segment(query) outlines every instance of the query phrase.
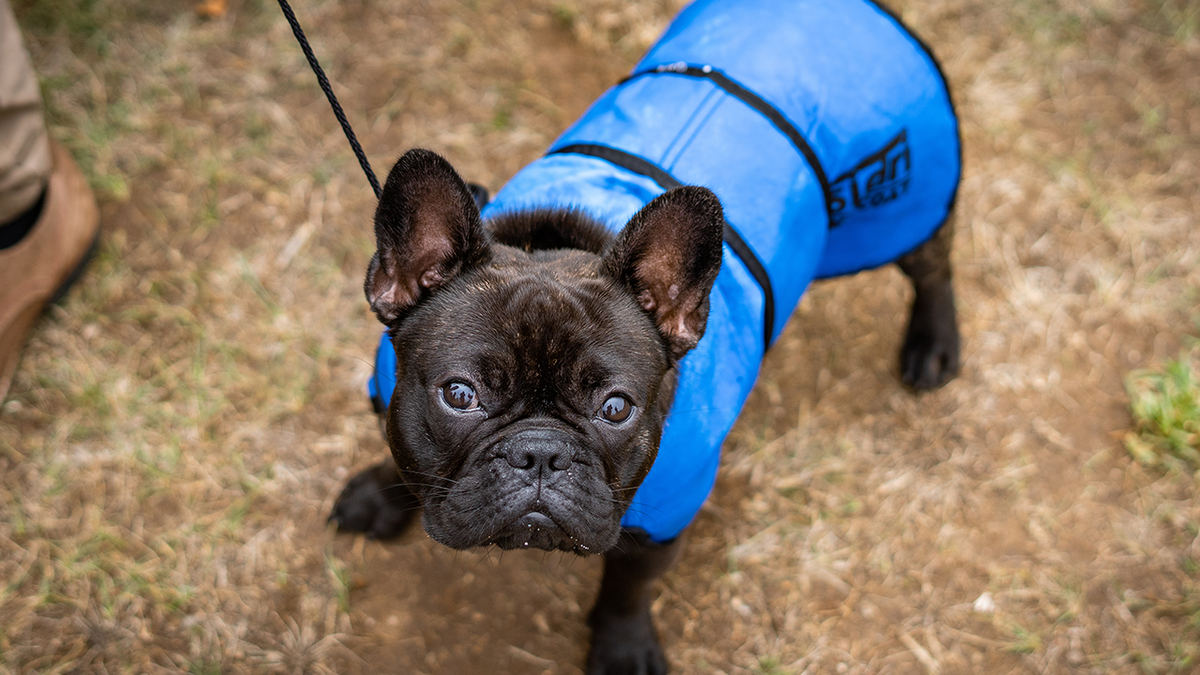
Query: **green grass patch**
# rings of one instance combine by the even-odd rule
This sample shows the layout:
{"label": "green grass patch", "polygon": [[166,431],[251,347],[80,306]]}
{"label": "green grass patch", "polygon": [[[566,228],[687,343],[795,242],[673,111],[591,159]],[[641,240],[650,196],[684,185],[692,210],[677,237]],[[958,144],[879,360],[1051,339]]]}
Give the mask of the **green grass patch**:
{"label": "green grass patch", "polygon": [[350,609],[350,600],[349,596],[352,584],[350,573],[342,562],[338,560],[330,548],[326,546],[325,555],[326,569],[335,592],[339,610],[343,613],[348,613]]}
{"label": "green grass patch", "polygon": [[579,12],[578,8],[571,4],[563,2],[555,4],[551,9],[550,13],[557,25],[562,29],[571,30],[579,18]]}
{"label": "green grass patch", "polygon": [[1149,466],[1165,466],[1194,471],[1200,468],[1200,379],[1197,375],[1195,362],[1190,356],[1184,355],[1159,367],[1134,371],[1127,376],[1125,384],[1129,397],[1135,427],[1124,438],[1125,447],[1134,459]]}
{"label": "green grass patch", "polygon": [[1010,652],[1024,654],[1032,654],[1040,650],[1044,647],[1044,642],[1041,636],[1036,632],[1029,630],[1022,626],[1014,623],[1010,628],[1013,638],[1004,646],[1004,650]]}
{"label": "green grass patch", "polygon": [[1011,15],[1018,30],[1022,34],[1035,45],[1047,47],[1063,47],[1081,42],[1091,24],[1098,20],[1102,21],[1105,17],[1081,8],[1070,7],[1056,0],[1024,0],[1012,4]]}
{"label": "green grass patch", "polygon": [[192,675],[221,675],[224,671],[220,662],[216,660],[201,659],[199,660],[190,662],[188,666],[188,672]]}
{"label": "green grass patch", "polygon": [[1190,0],[1152,0],[1139,17],[1139,23],[1145,29],[1173,39],[1180,43],[1185,43],[1192,39],[1200,30],[1200,5]]}
{"label": "green grass patch", "polygon": [[754,672],[761,675],[784,675],[790,671],[785,671],[778,657],[772,656],[758,658],[758,665]]}
{"label": "green grass patch", "polygon": [[122,18],[117,6],[104,0],[15,0],[12,5],[24,29],[37,34],[49,34],[62,31],[68,35],[74,50],[84,50],[97,57],[108,56],[108,49],[117,21]]}

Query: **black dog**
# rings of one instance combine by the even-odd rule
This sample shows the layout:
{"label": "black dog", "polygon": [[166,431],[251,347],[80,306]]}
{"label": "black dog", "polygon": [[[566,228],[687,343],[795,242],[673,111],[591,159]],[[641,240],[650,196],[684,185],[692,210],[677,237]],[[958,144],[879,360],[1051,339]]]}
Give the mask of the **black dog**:
{"label": "black dog", "polygon": [[[512,180],[482,220],[481,201],[445,160],[425,150],[406,152],[389,174],[374,220],[378,249],[366,276],[365,294],[387,332],[397,363],[385,428],[394,459],[358,475],[346,486],[331,517],[341,528],[387,538],[401,532],[421,506],[425,530],[437,541],[457,549],[489,545],[604,554],[606,562],[599,597],[589,619],[594,631],[588,673],[665,673],[667,667],[649,615],[651,584],[671,565],[679,550],[678,535],[698,506],[695,502],[679,523],[658,529],[629,523],[630,505],[654,466],[678,384],[680,396],[723,383],[689,383],[680,363],[707,332],[757,358],[787,317],[772,318],[773,301],[784,296],[790,309],[810,279],[853,270],[756,259],[754,249],[766,237],[733,230],[760,213],[770,232],[806,230],[833,246],[843,234],[911,226],[916,234],[892,242],[882,261],[895,260],[914,284],[915,297],[901,359],[901,378],[916,389],[940,386],[958,370],[959,343],[950,278],[951,207],[957,179],[957,130],[948,100],[897,127],[863,131],[861,147],[879,150],[820,164],[830,151],[807,141],[788,121],[804,112],[749,92],[732,77],[739,65],[718,68],[678,62],[677,40],[724,30],[722,16],[778,10],[769,0],[739,2],[732,9],[706,0],[687,10],[626,84],[613,90],[543,158]],[[725,155],[687,169],[675,148],[673,172],[717,188],[677,187],[659,152],[655,162],[590,132],[618,118],[650,138],[685,131],[655,127],[620,109],[622,96],[656,76],[708,88],[766,119],[780,138],[755,144],[776,143],[796,155],[788,172],[770,171],[750,183],[769,195],[779,174],[778,198],[754,200],[756,211],[745,211],[729,186],[739,180]],[[877,47],[905,51],[893,61],[920,63],[939,93],[945,90],[928,54],[889,16],[863,0],[844,0],[849,21],[887,33]],[[728,324],[734,295],[759,303],[758,345],[737,341],[754,332]],[[954,175],[937,179],[930,199],[918,168],[940,167],[927,149],[931,136],[946,142]],[[719,274],[739,275],[721,267],[726,242],[752,291],[713,289]],[[767,213],[779,203],[788,214],[807,203],[817,205],[809,217],[783,221]],[[534,208],[543,187],[568,199]],[[667,189],[651,200],[639,199],[648,179]],[[673,124],[692,125],[683,110],[660,116]],[[922,129],[927,117],[943,125],[934,133]],[[829,261],[829,250],[812,252],[812,260]],[[706,495],[712,479],[689,494]],[[880,264],[866,255],[855,266]],[[805,181],[802,169],[824,179]],[[800,280],[782,280],[793,267]]]}

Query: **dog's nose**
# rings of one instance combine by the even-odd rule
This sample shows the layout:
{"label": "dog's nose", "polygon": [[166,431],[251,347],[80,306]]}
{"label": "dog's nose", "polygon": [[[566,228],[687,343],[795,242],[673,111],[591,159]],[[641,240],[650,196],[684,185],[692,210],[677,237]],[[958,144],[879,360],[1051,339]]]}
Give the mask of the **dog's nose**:
{"label": "dog's nose", "polygon": [[572,465],[572,450],[570,444],[564,442],[558,434],[548,431],[537,430],[524,433],[510,442],[505,450],[505,457],[509,465],[520,470],[537,473],[564,471]]}

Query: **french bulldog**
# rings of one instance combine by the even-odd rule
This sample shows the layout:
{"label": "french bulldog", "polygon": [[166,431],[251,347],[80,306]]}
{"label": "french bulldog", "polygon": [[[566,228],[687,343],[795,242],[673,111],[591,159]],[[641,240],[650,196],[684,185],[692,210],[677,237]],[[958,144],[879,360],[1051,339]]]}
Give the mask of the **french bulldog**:
{"label": "french bulldog", "polygon": [[[943,79],[928,51],[889,14],[867,0],[702,0],[685,10],[627,80],[608,92],[538,160],[518,174],[490,203],[441,157],[427,150],[409,150],[390,170],[375,215],[376,250],[363,285],[370,307],[387,329],[380,345],[378,403],[392,457],[349,481],[330,515],[340,529],[388,539],[403,531],[419,511],[428,536],[450,548],[542,549],[605,557],[600,593],[588,619],[593,631],[588,674],[665,673],[668,667],[649,612],[653,585],[680,553],[680,535],[712,487],[721,441],[752,385],[763,353],[810,281],[895,261],[916,291],[898,367],[902,381],[917,390],[939,387],[959,371],[959,340],[951,281],[952,208],[959,175],[957,126]],[[824,80],[855,77],[832,98]],[[840,64],[833,74],[813,73],[824,61]],[[785,77],[760,77],[763,68],[788,70]]]}

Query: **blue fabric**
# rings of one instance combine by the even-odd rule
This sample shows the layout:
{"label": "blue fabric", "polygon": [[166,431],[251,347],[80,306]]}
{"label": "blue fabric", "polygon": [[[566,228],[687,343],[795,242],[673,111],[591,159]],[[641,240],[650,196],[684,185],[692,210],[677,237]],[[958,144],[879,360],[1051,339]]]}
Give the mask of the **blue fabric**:
{"label": "blue fabric", "polygon": [[[552,150],[575,144],[607,145],[650,161],[683,183],[710,187],[721,200],[727,220],[764,264],[774,290],[776,311],[770,339],[776,338],[811,280],[856,272],[889,262],[927,241],[949,214],[960,173],[958,128],[945,84],[930,54],[889,15],[867,0],[700,0],[684,9],[635,69],[637,76],[609,90],[553,144]],[[763,293],[743,263],[726,245],[722,270],[713,288],[707,332],[697,347],[683,359],[675,403],[666,423],[658,457],[622,523],[643,530],[659,543],[676,537],[692,520],[715,483],[721,446],[755,382],[763,353]],[[484,218],[523,207],[577,207],[618,231],[640,207],[664,191],[655,181],[591,156],[552,153],[530,164],[511,179],[484,210]],[[708,79],[680,74],[681,65],[712,67],[774,106],[803,136],[828,180],[823,188],[816,168],[765,115]],[[394,386],[395,356],[385,335],[381,341],[370,392],[387,402]]]}

